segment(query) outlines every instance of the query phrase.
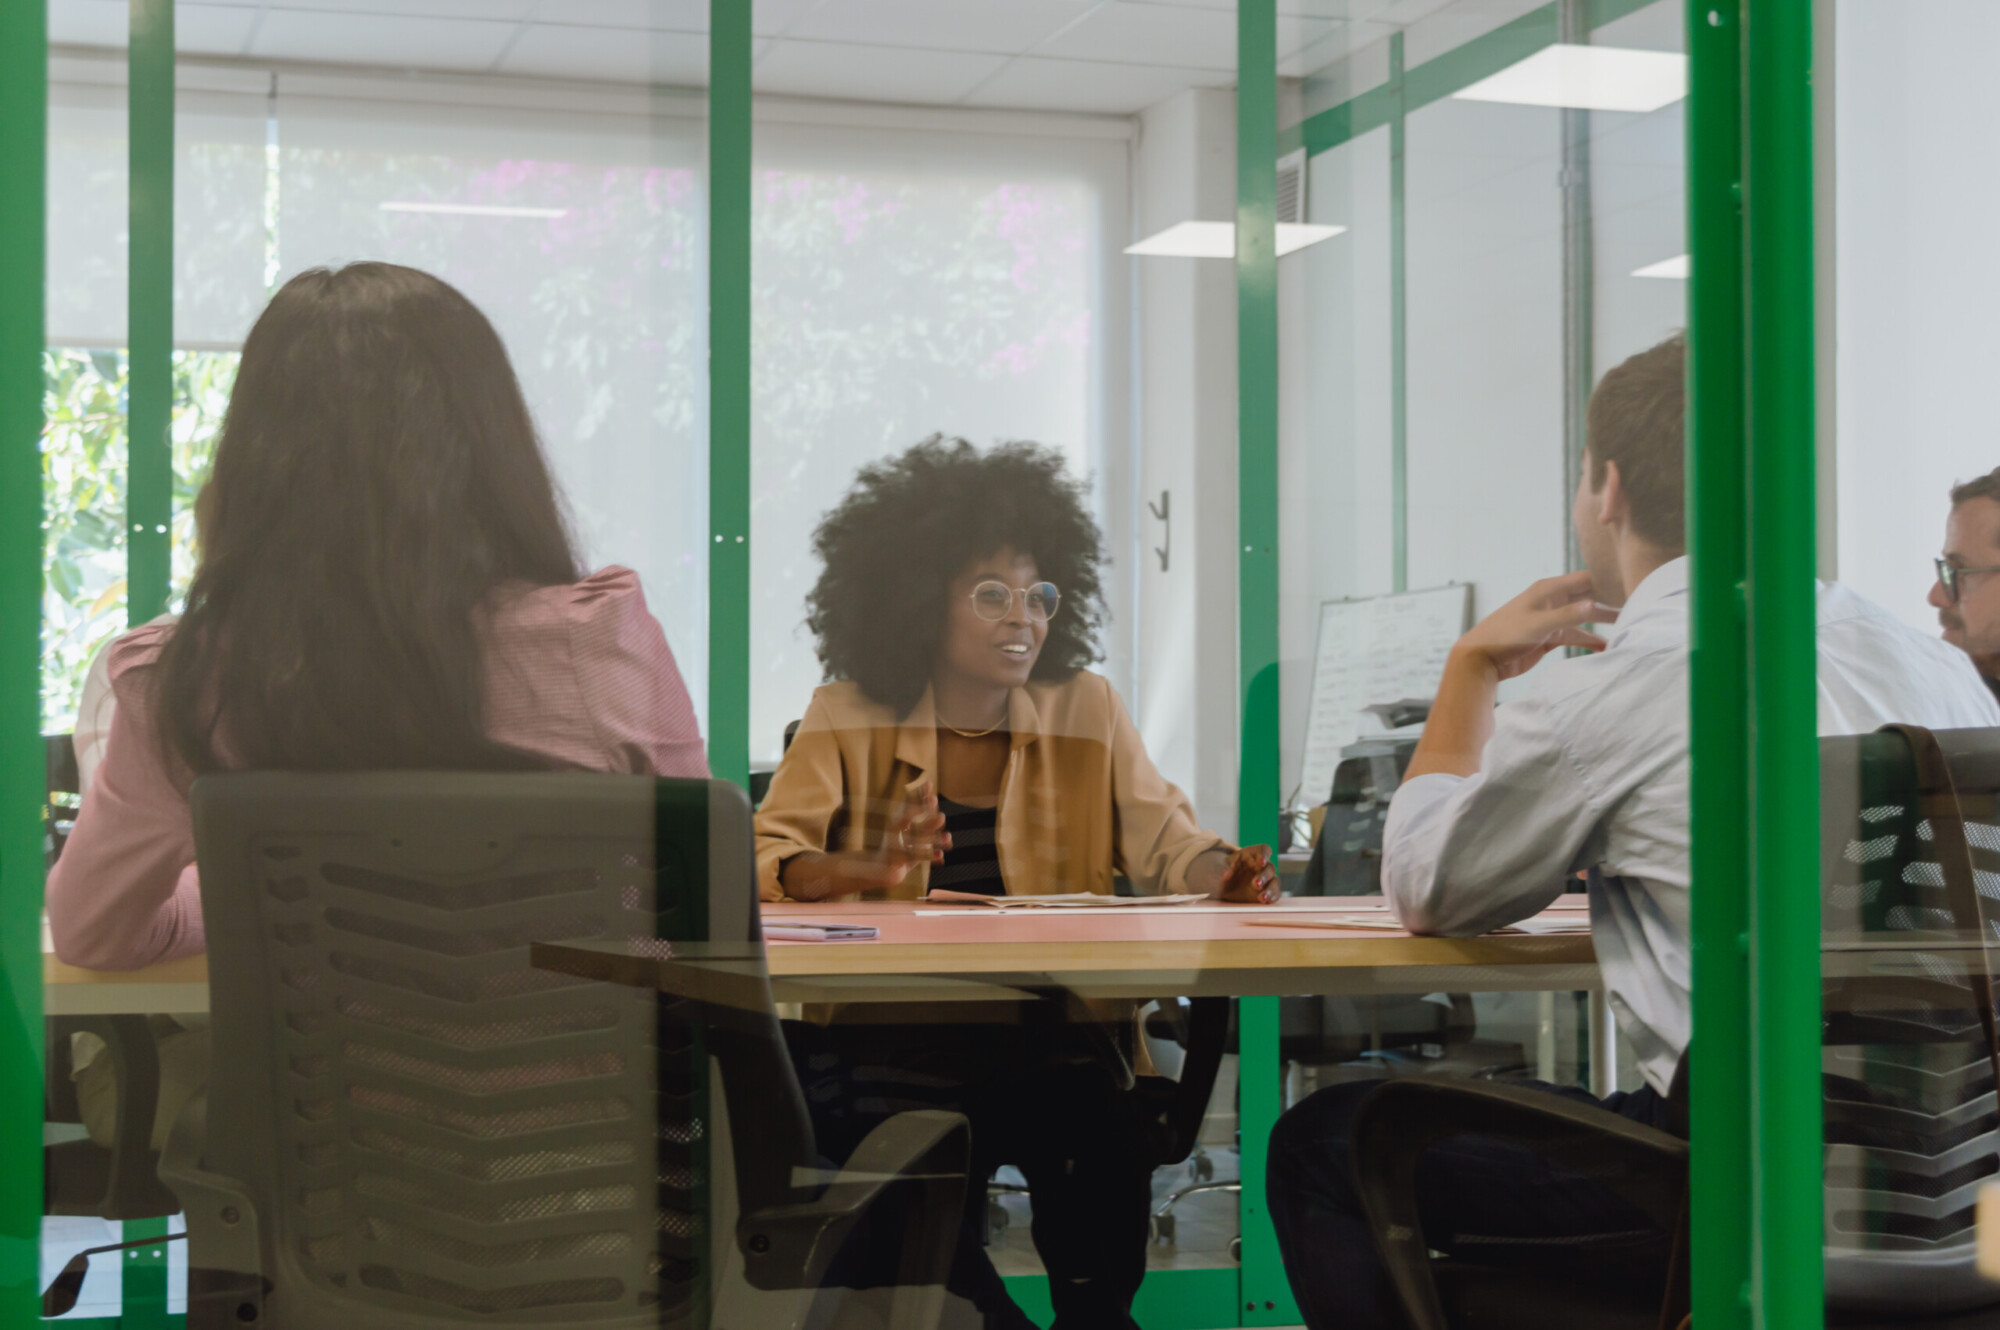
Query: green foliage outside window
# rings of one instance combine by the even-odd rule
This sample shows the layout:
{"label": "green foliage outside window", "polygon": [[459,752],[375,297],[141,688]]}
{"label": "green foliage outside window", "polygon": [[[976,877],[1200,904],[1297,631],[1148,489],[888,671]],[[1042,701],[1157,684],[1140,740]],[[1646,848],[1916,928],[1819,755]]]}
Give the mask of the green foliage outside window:
{"label": "green foliage outside window", "polygon": [[[45,544],[42,721],[46,733],[72,730],[86,670],[99,647],[126,628],[127,366],[123,352],[59,347],[45,352],[45,425],[42,443]],[[235,352],[179,351],[173,356],[174,402],[171,429],[174,479],[173,514],[170,528],[172,609],[178,609],[192,575],[194,560],[193,498],[205,481],[239,358]]]}

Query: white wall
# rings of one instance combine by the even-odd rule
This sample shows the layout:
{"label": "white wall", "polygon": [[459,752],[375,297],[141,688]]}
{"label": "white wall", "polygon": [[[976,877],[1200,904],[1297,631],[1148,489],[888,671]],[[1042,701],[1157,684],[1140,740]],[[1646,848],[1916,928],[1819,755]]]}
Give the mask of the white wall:
{"label": "white wall", "polygon": [[1446,100],[1421,109],[1408,118],[1406,182],[1408,376],[1409,586],[1414,589],[1456,581],[1474,583],[1474,614],[1482,616],[1539,578],[1563,571],[1569,503],[1562,462],[1561,195],[1556,183],[1559,111]]}
{"label": "white wall", "polygon": [[[1236,810],[1237,736],[1236,633],[1236,314],[1233,264],[1213,260],[1147,259],[1133,261],[1140,333],[1137,344],[1139,461],[1134,468],[1142,500],[1156,502],[1162,489],[1172,494],[1170,567],[1163,573],[1153,552],[1163,528],[1141,507],[1133,556],[1139,567],[1132,711],[1151,756],[1164,774],[1189,793],[1205,826],[1233,835]],[[1234,216],[1234,100],[1231,92],[1196,89],[1144,112],[1135,178],[1136,233],[1144,236],[1186,219],[1223,220]]]}
{"label": "white wall", "polygon": [[[1390,440],[1392,397],[1388,330],[1390,232],[1388,130],[1383,127],[1311,160],[1307,220],[1348,227],[1348,232],[1279,260],[1281,378],[1280,457],[1280,768],[1287,796],[1299,777],[1320,605],[1327,600],[1384,594],[1392,589]],[[1308,805],[1324,800],[1324,790],[1301,796]]]}
{"label": "white wall", "polygon": [[[1590,141],[1595,282],[1593,358],[1596,377],[1686,325],[1686,284],[1684,280],[1632,277],[1634,269],[1687,253],[1685,186],[1685,101],[1678,101],[1649,114],[1592,112]],[[1663,1],[1595,31],[1593,44],[1679,52],[1684,47],[1681,6]]]}
{"label": "white wall", "polygon": [[2000,361],[2000,273],[1994,266],[1994,218],[2000,215],[2000,176],[1994,170],[1990,54],[2000,47],[2000,7],[1989,0],[1841,0],[1835,9],[1837,284],[1836,387],[1838,563],[1841,580],[1925,631],[1936,631],[1935,613],[1925,605],[1952,484],[2000,466],[2000,439],[1991,384]]}

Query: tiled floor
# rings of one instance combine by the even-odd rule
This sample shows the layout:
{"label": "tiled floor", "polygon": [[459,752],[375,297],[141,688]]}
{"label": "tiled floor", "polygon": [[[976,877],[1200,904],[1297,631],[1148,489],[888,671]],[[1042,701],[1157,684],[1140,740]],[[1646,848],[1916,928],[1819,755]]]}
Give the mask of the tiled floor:
{"label": "tiled floor", "polygon": [[[1238,1233],[1238,1192],[1217,1189],[1188,1196],[1172,1207],[1172,1241],[1153,1241],[1148,1248],[1148,1268],[1162,1270],[1226,1267],[1237,1264],[1228,1248]],[[988,1250],[995,1267],[1004,1276],[1039,1274],[1043,1272],[1030,1237],[1031,1206],[1025,1194],[990,1193],[1007,1215],[1007,1226],[996,1233]],[[1171,1194],[1201,1181],[1235,1182],[1239,1175],[1239,1161],[1234,1147],[1204,1147],[1189,1163],[1156,1172],[1153,1180],[1154,1210]],[[1001,1169],[998,1180],[1017,1184],[1022,1180],[1012,1168]]]}

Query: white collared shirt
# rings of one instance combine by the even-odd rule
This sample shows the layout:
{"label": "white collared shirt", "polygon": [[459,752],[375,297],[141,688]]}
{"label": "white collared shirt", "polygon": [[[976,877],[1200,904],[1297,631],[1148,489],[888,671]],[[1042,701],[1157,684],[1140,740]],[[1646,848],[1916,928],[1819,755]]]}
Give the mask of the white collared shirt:
{"label": "white collared shirt", "polygon": [[[1383,888],[1397,917],[1414,932],[1471,936],[1526,918],[1556,899],[1570,874],[1587,870],[1593,939],[1611,1005],[1649,1083],[1664,1093],[1688,1041],[1690,1023],[1687,561],[1679,557],[1658,568],[1633,590],[1601,653],[1540,663],[1530,694],[1499,707],[1478,775],[1427,774],[1404,783],[1393,798],[1384,834]],[[1942,728],[2000,726],[2000,708],[1963,651],[1915,630],[1838,583],[1817,585],[1819,733],[1865,733],[1893,721]]]}

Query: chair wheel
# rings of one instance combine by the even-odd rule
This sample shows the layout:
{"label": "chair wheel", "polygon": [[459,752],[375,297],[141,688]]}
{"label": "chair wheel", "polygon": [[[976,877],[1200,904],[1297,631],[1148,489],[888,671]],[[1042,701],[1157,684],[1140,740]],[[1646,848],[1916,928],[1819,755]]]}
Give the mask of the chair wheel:
{"label": "chair wheel", "polygon": [[1149,1238],[1155,1244],[1165,1246],[1175,1245],[1177,1237],[1176,1217],[1170,1212],[1165,1214],[1151,1216],[1149,1220]]}
{"label": "chair wheel", "polygon": [[1240,1236],[1230,1238],[1227,1248],[1229,1259],[1233,1262],[1240,1264],[1242,1253],[1242,1241]]}

